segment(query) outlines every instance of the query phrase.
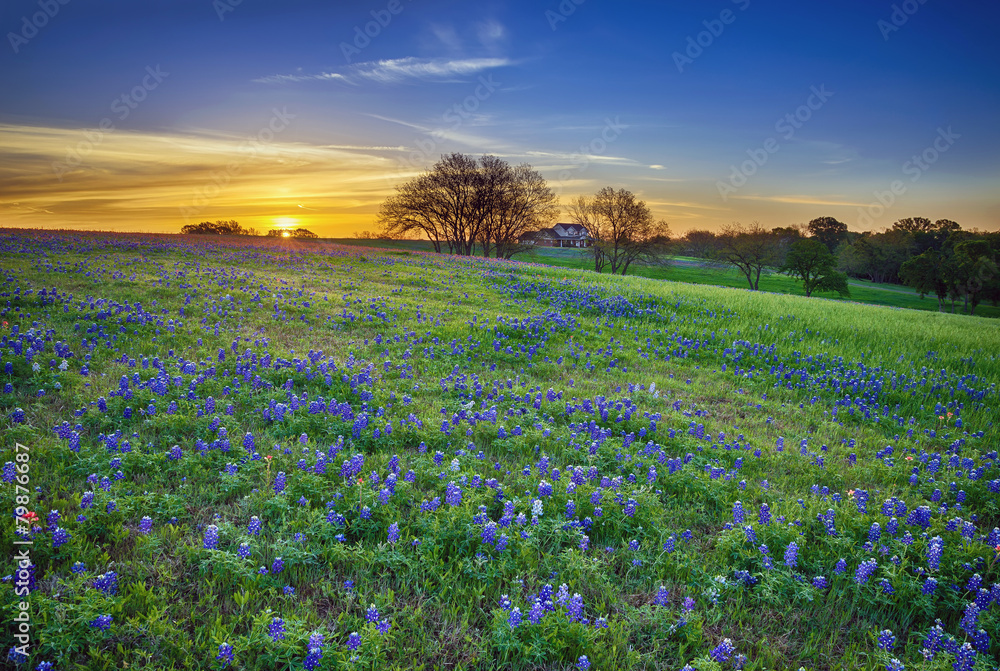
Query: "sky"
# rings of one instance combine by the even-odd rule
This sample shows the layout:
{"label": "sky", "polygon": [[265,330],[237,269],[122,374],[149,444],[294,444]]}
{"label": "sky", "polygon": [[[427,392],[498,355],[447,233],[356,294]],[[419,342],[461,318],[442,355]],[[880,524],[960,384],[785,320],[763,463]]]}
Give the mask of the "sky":
{"label": "sky", "polygon": [[1000,4],[976,2],[845,0],[835,3],[740,0],[673,2],[590,0],[368,0],[363,2],[287,0],[3,0],[0,23],[0,227],[176,232],[185,224],[227,218],[263,230],[305,227],[324,237],[347,237],[375,228],[379,206],[397,185],[427,170],[445,153],[492,154],[539,169],[564,204],[607,186],[631,190],[677,233],[756,221],[771,229],[832,215],[856,231],[881,230],[908,216],[955,220],[967,229],[1000,229],[1000,43],[995,37]]}

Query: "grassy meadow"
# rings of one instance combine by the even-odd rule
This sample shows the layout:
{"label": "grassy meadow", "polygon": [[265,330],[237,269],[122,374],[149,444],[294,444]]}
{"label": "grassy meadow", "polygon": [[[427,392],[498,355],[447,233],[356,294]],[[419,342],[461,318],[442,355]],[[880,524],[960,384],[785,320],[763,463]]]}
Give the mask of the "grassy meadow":
{"label": "grassy meadow", "polygon": [[[995,669],[1000,659],[1000,469],[997,450],[1000,323],[989,319],[798,296],[780,275],[761,280],[762,292],[679,282],[700,269],[672,267],[661,277],[614,277],[581,270],[576,258],[538,253],[519,262],[443,257],[409,249],[299,241],[0,231],[0,410],[3,516],[2,654],[13,669],[700,669]],[[30,646],[18,652],[17,617],[30,615]],[[872,287],[889,302],[908,298]]]}

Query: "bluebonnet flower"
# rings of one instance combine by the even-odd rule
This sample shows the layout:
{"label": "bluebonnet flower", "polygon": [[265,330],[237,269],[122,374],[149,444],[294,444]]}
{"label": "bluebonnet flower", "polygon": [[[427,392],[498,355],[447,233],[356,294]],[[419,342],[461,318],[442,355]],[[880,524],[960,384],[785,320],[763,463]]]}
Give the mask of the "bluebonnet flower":
{"label": "bluebonnet flower", "polygon": [[761,503],[758,514],[758,518],[760,526],[766,526],[770,524],[771,519],[771,515],[769,507],[766,503]]}
{"label": "bluebonnet flower", "polygon": [[391,622],[387,619],[383,617],[376,625],[376,629],[381,635],[385,636],[391,628]]}
{"label": "bluebonnet flower", "polygon": [[222,662],[223,668],[226,668],[234,661],[233,646],[227,643],[223,643],[219,645],[218,652],[216,659]]}
{"label": "bluebonnet flower", "polygon": [[662,585],[660,585],[657,592],[656,596],[654,598],[653,603],[656,605],[665,607],[669,605],[669,593],[667,589]]}
{"label": "bluebonnet flower", "polygon": [[271,574],[277,575],[282,572],[284,567],[284,563],[283,558],[279,556],[275,558],[273,562],[270,570]]}
{"label": "bluebonnet flower", "polygon": [[75,574],[85,573],[87,570],[85,565],[83,562],[77,561],[71,567],[71,571]]}
{"label": "bluebonnet flower", "polygon": [[880,540],[881,534],[881,529],[880,525],[877,521],[872,523],[868,534],[868,538],[871,543],[875,544]]}
{"label": "bluebonnet flower", "polygon": [[785,551],[784,558],[784,564],[793,569],[797,565],[798,551],[798,545],[794,542],[790,542]]}
{"label": "bluebonnet flower", "polygon": [[256,516],[252,516],[250,521],[248,525],[248,535],[256,536],[260,534],[262,523],[260,519]]}
{"label": "bluebonnet flower", "polygon": [[52,536],[52,548],[58,548],[70,541],[71,537],[68,531],[60,527],[56,527]]}
{"label": "bluebonnet flower", "polygon": [[900,660],[896,658],[892,658],[887,662],[885,667],[887,671],[905,671],[905,666]]}
{"label": "bluebonnet flower", "polygon": [[286,475],[283,471],[279,471],[276,475],[273,485],[274,493],[279,494],[283,492],[286,486]]}
{"label": "bluebonnet flower", "polygon": [[839,558],[837,562],[834,569],[834,573],[839,574],[843,574],[846,570],[846,562],[843,558]]}
{"label": "bluebonnet flower", "polygon": [[935,536],[929,541],[928,545],[927,556],[928,564],[931,570],[939,570],[941,558],[943,551],[943,539],[939,536]]}
{"label": "bluebonnet flower", "polygon": [[462,491],[454,481],[450,481],[446,488],[446,493],[445,502],[451,506],[457,506],[461,504],[462,500]]}
{"label": "bluebonnet flower", "polygon": [[88,623],[89,626],[106,632],[111,626],[113,622],[113,616],[107,614],[101,615]]}
{"label": "bluebonnet flower", "polygon": [[725,638],[710,652],[710,656],[717,662],[721,664],[729,659],[735,651],[735,647],[730,639]]}
{"label": "bluebonnet flower", "polygon": [[884,629],[877,636],[877,643],[879,648],[887,652],[892,652],[895,646],[896,638],[893,632],[888,629]]}
{"label": "bluebonnet flower", "polygon": [[862,561],[856,571],[855,579],[858,584],[865,584],[871,577],[874,572],[877,568],[877,562],[873,559],[867,559],[869,560]]}
{"label": "bluebonnet flower", "polygon": [[516,629],[522,622],[522,613],[518,607],[514,607],[511,611],[508,619],[508,623],[511,629]]}
{"label": "bluebonnet flower", "polygon": [[878,583],[884,594],[894,594],[894,589],[891,583],[888,579],[884,578]]}
{"label": "bluebonnet flower", "polygon": [[19,650],[16,646],[12,646],[8,651],[7,660],[16,665],[22,664],[28,660],[28,656]]}
{"label": "bluebonnet flower", "polygon": [[745,514],[742,502],[738,500],[734,503],[732,512],[734,524],[743,525],[745,521]]}
{"label": "bluebonnet flower", "polygon": [[251,551],[250,547],[248,543],[241,543],[237,550],[237,555],[242,558],[245,559],[250,557]]}
{"label": "bluebonnet flower", "polygon": [[366,621],[371,623],[375,623],[379,620],[380,616],[379,612],[376,606],[372,603],[368,608],[366,612]]}
{"label": "bluebonnet flower", "polygon": [[278,617],[274,617],[268,628],[269,636],[275,641],[281,640],[285,638],[285,624],[282,618]]}
{"label": "bluebonnet flower", "polygon": [[41,661],[36,667],[36,671],[54,671],[54,666],[51,662],[45,661]]}
{"label": "bluebonnet flower", "polygon": [[966,642],[954,653],[955,660],[953,664],[954,671],[971,671],[975,665],[976,652],[970,643]]}
{"label": "bluebonnet flower", "polygon": [[152,519],[148,516],[144,516],[141,520],[139,524],[139,530],[142,535],[147,535],[151,532],[153,524]]}
{"label": "bluebonnet flower", "polygon": [[815,576],[812,582],[814,588],[819,589],[826,589],[829,585],[828,580],[823,576]]}
{"label": "bluebonnet flower", "polygon": [[93,582],[93,586],[104,594],[110,596],[116,595],[118,591],[118,580],[116,572],[112,571],[109,571],[98,576]]}
{"label": "bluebonnet flower", "polygon": [[576,667],[581,671],[586,671],[591,667],[591,663],[586,655],[583,655],[578,658]]}
{"label": "bluebonnet flower", "polygon": [[210,550],[214,550],[217,548],[218,540],[218,527],[215,525],[209,525],[204,533],[203,548]]}
{"label": "bluebonnet flower", "polygon": [[387,538],[389,543],[394,545],[399,539],[399,524],[394,522],[389,526],[387,534]]}
{"label": "bluebonnet flower", "polygon": [[583,609],[584,605],[582,596],[575,592],[573,596],[566,605],[567,614],[570,621],[581,621],[583,618]]}
{"label": "bluebonnet flower", "polygon": [[360,635],[356,632],[351,632],[348,637],[347,641],[346,646],[350,651],[356,651],[360,646],[362,641]]}

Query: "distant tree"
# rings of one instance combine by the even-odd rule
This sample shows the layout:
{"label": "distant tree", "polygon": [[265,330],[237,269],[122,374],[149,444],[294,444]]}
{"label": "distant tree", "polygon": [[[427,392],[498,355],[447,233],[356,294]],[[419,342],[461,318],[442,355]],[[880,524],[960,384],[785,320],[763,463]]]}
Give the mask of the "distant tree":
{"label": "distant tree", "polygon": [[879,283],[898,282],[900,266],[910,258],[914,245],[911,235],[898,230],[890,230],[883,233],[872,234],[868,233],[860,235],[852,245],[841,245],[838,249],[839,268],[856,277],[865,277],[871,281]]}
{"label": "distant tree", "polygon": [[831,217],[826,216],[814,219],[808,223],[807,228],[810,235],[827,246],[829,251],[833,252],[837,247],[847,236],[847,225]]}
{"label": "distant tree", "polygon": [[574,222],[587,228],[593,240],[590,250],[595,260],[595,270],[600,273],[604,267],[609,267],[612,274],[626,274],[631,264],[640,260],[645,263],[660,263],[669,252],[669,228],[665,221],[654,221],[652,214],[645,202],[637,199],[633,193],[625,189],[616,190],[611,187],[604,187],[592,198],[580,197],[570,206],[570,215]]}
{"label": "distant tree", "polygon": [[903,263],[900,269],[900,278],[904,284],[913,288],[920,294],[921,298],[932,293],[937,297],[939,305],[939,311],[943,311],[945,300],[949,294],[950,259],[945,253],[933,249],[929,249]]}
{"label": "distant tree", "polygon": [[792,243],[780,271],[801,281],[807,297],[818,291],[834,291],[843,296],[850,296],[846,275],[835,270],[836,259],[824,243],[814,238],[798,239]]}
{"label": "distant tree", "polygon": [[317,234],[303,228],[297,228],[295,229],[272,229],[267,232],[267,237],[282,237],[305,238],[318,238]]}
{"label": "distant tree", "polygon": [[928,218],[918,217],[913,217],[900,220],[894,223],[891,230],[909,234],[914,244],[914,254],[918,255],[929,249],[942,249],[945,242],[950,235],[961,230],[961,226],[954,221],[943,219],[932,222]]}
{"label": "distant tree", "polygon": [[709,258],[713,257],[718,246],[718,238],[714,232],[707,230],[689,230],[678,242],[678,247],[685,253],[690,256],[700,258]]}
{"label": "distant tree", "polygon": [[781,265],[781,245],[778,237],[763,228],[757,221],[747,227],[737,222],[724,228],[719,238],[720,245],[716,254],[718,259],[738,269],[747,279],[751,290],[758,290],[760,277],[764,267]]}
{"label": "distant tree", "polygon": [[934,226],[930,219],[922,217],[912,217],[910,218],[900,219],[893,224],[892,229],[909,233],[933,232]]}
{"label": "distant tree", "polygon": [[984,239],[975,239],[961,242],[954,246],[954,259],[951,270],[953,294],[964,299],[964,303],[968,314],[972,315],[984,296],[994,290],[998,282],[998,268],[988,241]]}
{"label": "distant tree", "polygon": [[214,222],[205,221],[198,224],[189,224],[182,227],[181,232],[183,234],[229,235],[238,235],[253,236],[260,235],[256,228],[244,228],[235,220],[218,220]]}

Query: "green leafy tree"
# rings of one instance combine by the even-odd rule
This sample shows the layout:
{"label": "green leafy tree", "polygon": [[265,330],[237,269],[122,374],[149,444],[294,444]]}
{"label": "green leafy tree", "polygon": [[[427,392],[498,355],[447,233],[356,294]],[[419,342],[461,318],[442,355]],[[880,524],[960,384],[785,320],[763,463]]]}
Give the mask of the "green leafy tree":
{"label": "green leafy tree", "polygon": [[848,230],[846,224],[835,219],[827,216],[814,219],[808,223],[807,228],[810,235],[821,242],[826,245],[829,251],[833,252],[842,241],[847,238]]}
{"label": "green leafy tree", "polygon": [[843,296],[850,296],[846,275],[835,270],[836,259],[825,244],[817,239],[808,238],[797,240],[791,244],[780,271],[801,280],[807,297],[818,291],[834,291]]}
{"label": "green leafy tree", "polygon": [[948,277],[950,272],[950,258],[944,253],[934,249],[930,249],[903,263],[900,269],[900,277],[904,284],[913,288],[920,294],[921,298],[932,293],[936,295],[939,305],[939,311],[944,311],[944,300],[948,297],[949,289]]}
{"label": "green leafy tree", "polygon": [[954,248],[954,261],[951,268],[951,288],[953,295],[963,298],[967,313],[972,315],[983,298],[993,290],[998,281],[998,268],[988,241],[984,239],[973,239],[957,243]]}

